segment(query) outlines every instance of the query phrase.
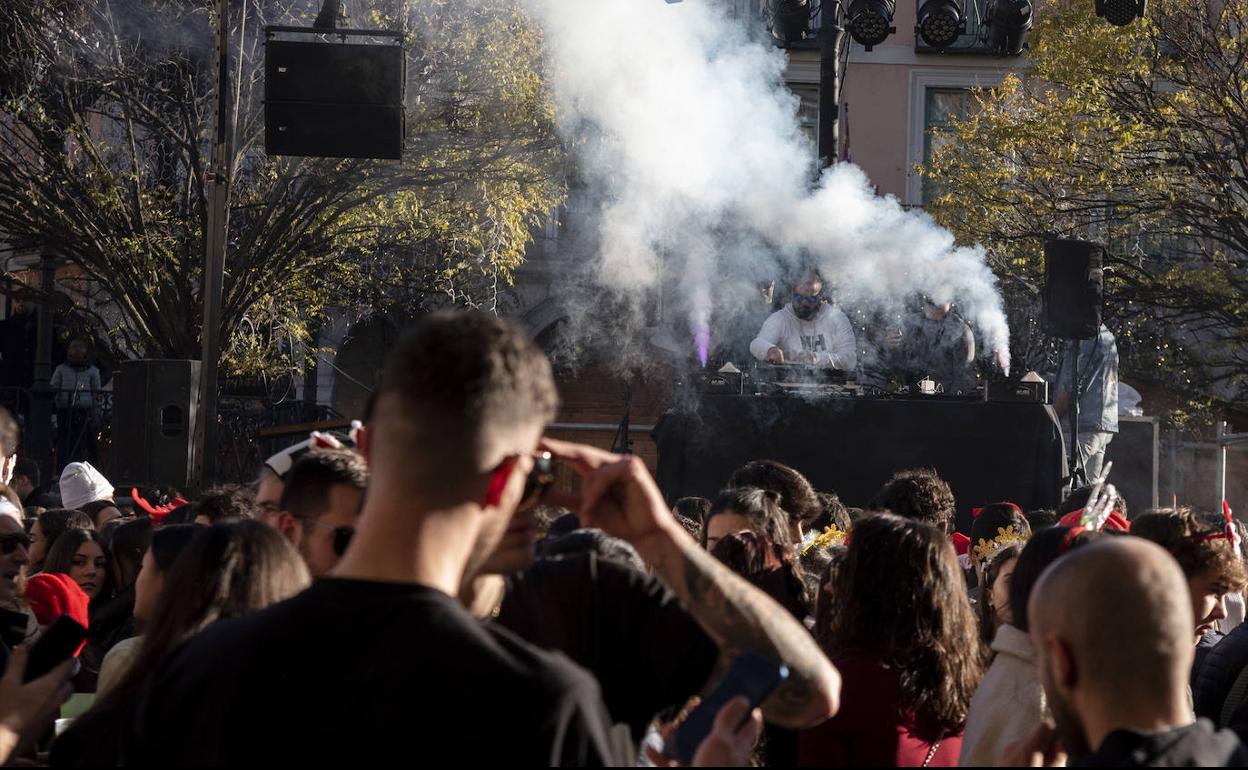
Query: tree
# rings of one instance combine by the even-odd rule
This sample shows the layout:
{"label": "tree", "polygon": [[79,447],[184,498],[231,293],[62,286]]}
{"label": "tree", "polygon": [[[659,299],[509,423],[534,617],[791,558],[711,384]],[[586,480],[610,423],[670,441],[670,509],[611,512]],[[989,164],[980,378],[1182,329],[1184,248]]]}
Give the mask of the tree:
{"label": "tree", "polygon": [[[235,137],[222,328],[229,370],[244,374],[292,364],[239,328],[282,328],[282,337],[306,340],[318,314],[330,305],[365,312],[398,302],[404,305],[476,304],[511,278],[535,224],[562,199],[560,156],[541,72],[541,37],[511,0],[381,2],[358,13],[355,26],[405,27],[408,34],[407,135],[403,162],[267,157],[263,152],[263,26],[274,23],[310,25],[315,9],[295,0],[232,0]],[[210,0],[0,0],[0,228],[11,240],[43,244],[102,287],[108,304],[88,311],[123,356],[198,358],[200,345],[202,271],[206,214],[204,175],[210,152],[214,5]]]}
{"label": "tree", "polygon": [[[962,240],[985,243],[1015,305],[1015,323],[1023,332],[1034,327],[1035,298],[1043,270],[1042,239],[1049,236],[1090,238],[1108,245],[1106,307],[1118,332],[1125,367],[1137,378],[1162,383],[1192,402],[1215,400],[1228,403],[1248,395],[1248,30],[1248,0],[1213,3],[1156,0],[1149,4],[1148,19],[1119,29],[1094,16],[1091,1],[1055,0],[1039,7],[1030,50],[1031,70],[1007,77],[1001,87],[978,92],[976,111],[954,127],[925,170],[942,192],[930,210]],[[1039,348],[1021,336],[1014,342],[1035,359]]]}

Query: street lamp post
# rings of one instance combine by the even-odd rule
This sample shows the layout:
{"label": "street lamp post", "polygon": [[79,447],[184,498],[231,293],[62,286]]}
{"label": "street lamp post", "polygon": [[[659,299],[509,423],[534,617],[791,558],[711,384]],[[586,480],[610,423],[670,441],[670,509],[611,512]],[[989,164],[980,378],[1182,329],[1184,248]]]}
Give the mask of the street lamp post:
{"label": "street lamp post", "polygon": [[845,29],[840,23],[841,6],[839,2],[833,2],[820,11],[821,23],[819,31],[820,53],[819,110],[817,140],[821,166],[828,167],[839,160],[839,136],[840,60]]}
{"label": "street lamp post", "polygon": [[[44,243],[40,255],[40,290],[42,295],[37,308],[35,369],[28,422],[27,445],[22,448],[23,453],[35,459],[44,478],[57,478],[60,470],[53,465],[53,453],[56,441],[51,427],[55,394],[50,384],[50,380],[53,369],[52,352],[53,344],[53,299],[55,295],[56,259],[49,246]],[[67,430],[66,426],[57,426],[61,430]],[[61,458],[60,463],[66,462],[66,458]]]}
{"label": "street lamp post", "polygon": [[198,465],[197,484],[202,487],[215,482],[218,447],[217,413],[218,409],[218,377],[220,362],[220,335],[225,257],[228,234],[230,167],[232,138],[229,87],[229,0],[217,0],[216,63],[214,82],[216,113],[210,164],[204,178],[207,206],[202,292],[203,302],[202,352],[200,374]]}

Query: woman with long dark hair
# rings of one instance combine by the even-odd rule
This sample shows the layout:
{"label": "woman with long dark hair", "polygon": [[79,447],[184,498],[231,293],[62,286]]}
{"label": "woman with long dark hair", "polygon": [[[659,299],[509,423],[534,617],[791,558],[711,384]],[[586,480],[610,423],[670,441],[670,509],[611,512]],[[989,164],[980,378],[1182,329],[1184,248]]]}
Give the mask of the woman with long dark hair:
{"label": "woman with long dark hair", "polygon": [[30,566],[29,573],[34,574],[43,570],[43,565],[52,547],[64,532],[71,529],[92,530],[94,526],[89,516],[80,511],[69,509],[51,509],[40,513],[31,528]]}
{"label": "woman with long dark hair", "polygon": [[984,560],[979,598],[976,607],[978,615],[981,641],[986,647],[990,646],[999,627],[1012,621],[1009,597],[1009,589],[1020,553],[1023,547],[1021,543],[1013,543],[1002,548],[989,558]]}
{"label": "woman with long dark hair", "polygon": [[102,536],[97,531],[86,529],[66,529],[51,547],[44,562],[42,572],[66,574],[79,585],[91,600],[93,609],[112,596],[111,568],[109,550]]}
{"label": "woman with long dark hair", "polygon": [[704,546],[732,569],[765,591],[799,618],[804,618],[809,611],[811,600],[804,578],[799,554],[791,537],[780,495],[776,492],[749,487],[721,491],[705,515],[701,538]]}
{"label": "woman with long dark hair", "polygon": [[[177,558],[200,528],[195,525],[166,525],[151,531],[150,544],[141,556],[141,565],[134,583],[133,614],[136,628],[141,633],[151,622],[162,591],[165,579]],[[101,697],[114,687],[129,668],[141,646],[143,636],[137,635],[121,641],[112,647],[104,657],[100,670],[97,686],[97,695]]]}
{"label": "woman with long dark hair", "polygon": [[835,582],[820,609],[828,614],[817,623],[826,633],[820,641],[842,675],[842,711],[830,721],[802,733],[800,745],[801,766],[956,766],[963,727],[971,698],[983,672],[983,651],[958,558],[947,536],[931,525],[889,514],[866,516],[856,524],[843,562],[835,568]]}
{"label": "woman with long dark hair", "polygon": [[256,520],[235,520],[203,528],[182,551],[165,577],[151,622],[135,659],[119,683],[53,743],[53,764],[61,766],[114,766],[125,764],[124,737],[134,719],[136,706],[155,677],[162,658],[184,641],[216,621],[244,616],[299,593],[311,582],[302,558],[279,533]]}

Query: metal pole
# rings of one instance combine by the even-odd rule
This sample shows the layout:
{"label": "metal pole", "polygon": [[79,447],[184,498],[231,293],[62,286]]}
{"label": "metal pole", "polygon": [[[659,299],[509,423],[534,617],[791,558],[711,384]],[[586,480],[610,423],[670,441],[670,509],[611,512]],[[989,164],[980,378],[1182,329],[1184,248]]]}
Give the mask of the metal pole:
{"label": "metal pole", "polygon": [[1069,340],[1072,347],[1071,359],[1072,373],[1072,390],[1068,409],[1070,430],[1069,469],[1071,481],[1071,491],[1091,481],[1087,478],[1084,466],[1084,458],[1079,443],[1080,399],[1082,395],[1078,362],[1081,340]]}
{"label": "metal pole", "polygon": [[1215,502],[1215,509],[1220,509],[1221,502],[1226,500],[1226,482],[1228,459],[1229,443],[1224,441],[1227,434],[1228,423],[1219,419],[1216,426],[1217,448],[1217,468],[1218,498]]}
{"label": "metal pole", "polygon": [[839,21],[841,6],[839,2],[830,2],[821,9],[821,24],[819,32],[820,50],[819,114],[818,123],[818,151],[821,165],[826,168],[839,160],[839,142],[840,60],[844,30]]}
{"label": "metal pole", "polygon": [[199,422],[200,427],[198,487],[211,485],[216,479],[218,383],[224,268],[228,231],[231,137],[229,128],[231,123],[229,90],[229,0],[218,0],[216,42],[217,63],[214,87],[217,106],[211,161],[205,180],[207,200],[207,215],[202,288],[203,300],[202,354],[201,358]]}
{"label": "metal pole", "polygon": [[43,479],[57,478],[59,469],[53,466],[54,440],[51,426],[54,396],[50,383],[52,371],[53,320],[51,304],[55,289],[56,259],[46,245],[42,249],[40,259],[40,290],[43,295],[37,307],[35,368],[26,444],[21,450],[38,463]]}

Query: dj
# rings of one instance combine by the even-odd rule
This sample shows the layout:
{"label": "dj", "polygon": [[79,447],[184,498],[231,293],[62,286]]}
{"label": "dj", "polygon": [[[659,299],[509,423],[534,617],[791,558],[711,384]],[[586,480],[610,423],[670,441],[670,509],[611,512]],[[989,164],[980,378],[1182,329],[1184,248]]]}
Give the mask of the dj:
{"label": "dj", "polygon": [[795,287],[791,302],[768,317],[750,346],[750,352],[756,359],[773,363],[802,363],[848,370],[854,369],[857,361],[855,334],[848,318],[843,312],[824,300],[822,293],[824,282],[817,270],[809,270]]}
{"label": "dj", "polygon": [[952,312],[952,302],[937,304],[925,296],[922,308],[903,319],[903,330],[893,330],[884,345],[890,349],[892,367],[910,386],[925,378],[935,381],[945,393],[970,392],[976,384],[974,363],[976,350],[974,336],[968,324],[961,318]]}

